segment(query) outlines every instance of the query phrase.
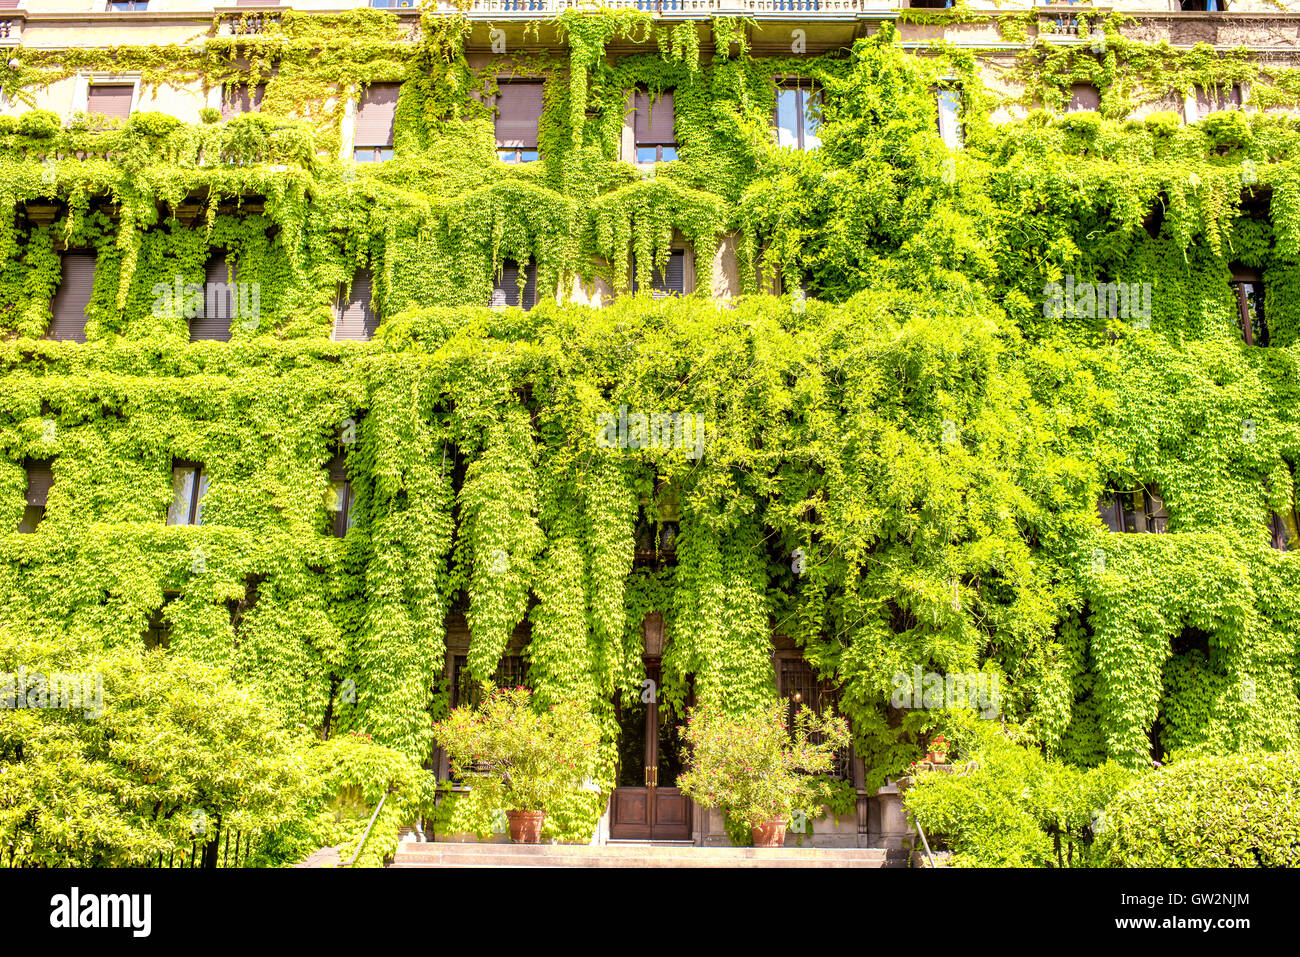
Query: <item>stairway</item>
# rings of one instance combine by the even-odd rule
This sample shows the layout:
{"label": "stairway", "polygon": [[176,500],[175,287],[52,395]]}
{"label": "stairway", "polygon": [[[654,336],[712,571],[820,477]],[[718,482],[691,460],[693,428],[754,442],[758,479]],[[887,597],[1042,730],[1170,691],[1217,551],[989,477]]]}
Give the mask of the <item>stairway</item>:
{"label": "stairway", "polygon": [[613,843],[605,845],[524,845],[493,843],[408,842],[400,845],[391,868],[446,867],[613,867],[636,868],[720,867],[731,868],[795,868],[906,867],[906,852],[872,848],[803,848],[697,847],[691,844],[643,843]]}

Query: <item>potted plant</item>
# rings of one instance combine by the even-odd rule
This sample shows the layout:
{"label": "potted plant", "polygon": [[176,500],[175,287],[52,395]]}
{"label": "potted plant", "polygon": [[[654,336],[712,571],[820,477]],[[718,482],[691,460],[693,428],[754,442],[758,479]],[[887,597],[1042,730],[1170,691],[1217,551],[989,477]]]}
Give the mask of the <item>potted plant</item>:
{"label": "potted plant", "polygon": [[847,745],[850,736],[845,719],[831,715],[819,717],[804,705],[796,714],[793,728],[789,727],[786,702],[775,701],[761,711],[730,714],[713,707],[698,706],[687,719],[683,735],[690,751],[690,769],[677,780],[681,791],[703,807],[716,807],[750,827],[755,847],[783,847],[787,824],[793,811],[810,806],[817,792],[817,782],[810,776],[831,771],[835,752]]}
{"label": "potted plant", "polygon": [[929,744],[925,760],[933,764],[945,764],[949,747],[947,742],[943,735],[939,734],[932,739]]}
{"label": "potted plant", "polygon": [[497,689],[484,696],[478,708],[463,707],[453,710],[447,719],[434,725],[434,738],[447,754],[454,774],[465,781],[477,798],[505,811],[513,843],[540,843],[546,811],[560,796],[584,786],[594,772],[599,734],[593,719],[576,701],[565,701],[539,711],[529,690],[519,686],[513,690]]}

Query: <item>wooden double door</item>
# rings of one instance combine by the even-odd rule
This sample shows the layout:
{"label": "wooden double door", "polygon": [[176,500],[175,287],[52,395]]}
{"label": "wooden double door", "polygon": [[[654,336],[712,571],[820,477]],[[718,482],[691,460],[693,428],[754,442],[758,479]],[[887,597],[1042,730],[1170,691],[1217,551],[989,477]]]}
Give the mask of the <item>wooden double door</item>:
{"label": "wooden double door", "polygon": [[620,725],[618,780],[611,799],[610,838],[617,840],[681,841],[691,839],[691,802],[676,785],[678,775],[682,772],[682,744],[675,720],[658,702],[661,672],[659,659],[647,658],[645,664],[649,682],[639,701],[620,707],[618,716]]}

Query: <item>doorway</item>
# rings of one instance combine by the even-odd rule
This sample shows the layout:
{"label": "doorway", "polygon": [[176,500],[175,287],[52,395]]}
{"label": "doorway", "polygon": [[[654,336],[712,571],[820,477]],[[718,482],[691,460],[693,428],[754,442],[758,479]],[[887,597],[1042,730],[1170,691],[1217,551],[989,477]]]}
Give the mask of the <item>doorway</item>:
{"label": "doorway", "polygon": [[675,784],[682,771],[682,741],[673,717],[658,701],[658,691],[661,687],[661,660],[647,656],[644,660],[650,693],[648,701],[634,700],[617,708],[620,727],[617,783],[611,798],[610,838],[616,840],[686,841],[691,839],[691,802]]}

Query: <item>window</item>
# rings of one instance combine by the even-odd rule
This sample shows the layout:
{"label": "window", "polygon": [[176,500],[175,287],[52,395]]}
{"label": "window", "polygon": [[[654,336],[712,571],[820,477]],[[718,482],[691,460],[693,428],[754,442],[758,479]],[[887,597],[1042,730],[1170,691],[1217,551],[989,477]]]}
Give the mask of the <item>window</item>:
{"label": "window", "polygon": [[1084,83],[1078,83],[1071,86],[1070,97],[1066,112],[1091,111],[1098,110],[1100,105],[1100,91],[1095,85]]}
{"label": "window", "polygon": [[[650,286],[652,298],[663,298],[667,296],[679,296],[685,294],[685,251],[678,249],[670,252],[667,262],[663,268],[654,267]],[[632,292],[638,291],[634,261]]]}
{"label": "window", "polygon": [[202,464],[182,461],[175,464],[173,470],[173,501],[168,511],[167,518],[167,525],[201,525],[202,500],[208,489],[209,480]]}
{"label": "window", "polygon": [[676,561],[676,544],[679,527],[677,520],[667,518],[652,520],[643,507],[634,533],[634,565],[652,567],[673,565]]}
{"label": "window", "polygon": [[229,266],[225,252],[218,252],[209,260],[206,270],[203,301],[200,313],[190,319],[190,341],[229,341],[231,333],[231,320],[237,316],[240,306],[237,271]]}
{"label": "window", "polygon": [[794,79],[778,81],[776,92],[775,113],[774,119],[778,146],[807,150],[814,149],[822,145],[817,133],[820,124],[817,113],[820,103],[820,94],[809,80]]}
{"label": "window", "polygon": [[164,605],[152,613],[146,626],[146,630],[143,636],[144,645],[147,650],[164,649],[170,647],[171,634],[172,630],[170,621],[166,615],[167,604],[176,596],[167,594],[164,599]]}
{"label": "window", "polygon": [[525,269],[525,280],[521,294],[519,283],[519,264],[512,260],[505,260],[502,264],[499,278],[495,283],[490,306],[497,308],[509,306],[518,307],[529,310],[537,303],[537,270],[535,261],[529,260]]}
{"label": "window", "polygon": [[[467,655],[456,655],[453,659],[453,669],[451,693],[451,707],[465,706],[476,707],[481,699],[481,686],[472,680],[467,663],[468,659]],[[523,655],[516,654],[503,656],[493,677],[493,685],[498,688],[513,688],[527,685],[528,667]]]}
{"label": "window", "polygon": [[108,10],[111,12],[146,12],[148,0],[111,0],[108,4]]}
{"label": "window", "polygon": [[1271,512],[1269,520],[1269,528],[1272,547],[1280,551],[1286,551],[1295,550],[1300,544],[1298,533],[1300,526],[1295,508],[1289,508],[1285,513]]}
{"label": "window", "polygon": [[52,319],[47,331],[47,337],[55,340],[85,342],[86,311],[91,298],[96,268],[96,256],[94,252],[81,250],[74,251],[70,250],[61,255],[61,275],[60,284],[51,304]]}
{"label": "window", "polygon": [[33,533],[44,517],[48,493],[53,483],[53,476],[50,462],[32,462],[27,465],[27,481],[26,504],[18,532],[28,534]]}
{"label": "window", "polygon": [[379,324],[379,316],[372,303],[373,293],[372,272],[368,269],[360,269],[354,276],[350,288],[346,293],[341,289],[339,293],[334,334],[334,340],[350,340],[367,341],[372,338]]}
{"label": "window", "polygon": [[134,94],[134,83],[124,83],[122,84],[96,84],[89,86],[86,112],[110,118],[124,120],[130,116]]}
{"label": "window", "polygon": [[1260,271],[1241,267],[1233,267],[1231,285],[1237,309],[1238,319],[1244,343],[1248,345],[1268,346],[1270,338],[1265,311],[1265,288]]}
{"label": "window", "polygon": [[677,145],[675,132],[674,95],[672,90],[663,91],[652,97],[648,90],[638,89],[634,95],[635,111],[634,132],[637,163],[667,162],[677,159]]}
{"label": "window", "polygon": [[1227,10],[1227,0],[1180,0],[1180,9],[1185,12],[1218,12]]}
{"label": "window", "polygon": [[385,9],[410,8],[418,7],[418,0],[370,0],[370,7]]}
{"label": "window", "polygon": [[1242,96],[1240,84],[1231,84],[1226,87],[1205,87],[1198,85],[1194,87],[1197,101],[1198,115],[1203,117],[1215,112],[1236,108],[1242,106]]}
{"label": "window", "polygon": [[379,162],[393,158],[394,126],[395,110],[401,84],[393,83],[377,83],[367,87],[359,99],[356,113],[354,131],[354,159],[358,162]]}
{"label": "window", "polygon": [[265,93],[266,83],[260,83],[250,86],[246,84],[233,84],[228,84],[223,88],[222,105],[222,120],[228,120],[243,114],[260,111],[261,105]]}
{"label": "window", "polygon": [[[787,700],[787,719],[789,727],[793,728],[795,715],[801,706],[806,706],[818,716],[835,712],[838,696],[829,681],[817,679],[810,665],[800,657],[784,657],[778,659],[779,695]],[[836,752],[829,776],[846,780],[851,777],[852,754],[851,745]],[[812,741],[817,742],[821,741],[821,736],[813,736]]]}
{"label": "window", "polygon": [[1166,533],[1170,516],[1157,486],[1149,484],[1134,491],[1110,491],[1103,495],[1098,504],[1098,511],[1108,528],[1113,532],[1139,533],[1143,532]]}
{"label": "window", "polygon": [[944,143],[952,150],[963,148],[964,140],[961,119],[961,92],[958,87],[937,90],[937,98],[939,131]]}
{"label": "window", "polygon": [[496,142],[499,158],[505,162],[525,162],[539,159],[538,144],[538,125],[544,103],[544,85],[539,81],[499,81],[495,103],[496,114],[495,125]]}
{"label": "window", "polygon": [[337,454],[327,464],[329,483],[327,509],[331,514],[332,535],[339,538],[343,538],[353,525],[352,504],[352,493],[346,467],[345,455]]}
{"label": "window", "polygon": [[953,0],[910,0],[909,6],[912,8],[931,9],[941,9],[953,6]]}

